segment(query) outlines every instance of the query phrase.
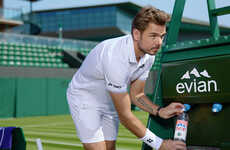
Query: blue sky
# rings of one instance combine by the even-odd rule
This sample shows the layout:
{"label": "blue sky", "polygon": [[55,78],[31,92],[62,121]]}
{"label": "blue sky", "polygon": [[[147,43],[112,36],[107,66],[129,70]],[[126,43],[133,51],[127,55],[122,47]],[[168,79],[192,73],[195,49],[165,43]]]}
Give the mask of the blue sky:
{"label": "blue sky", "polygon": [[[33,3],[33,10],[41,10],[52,9],[63,8],[76,7],[90,5],[94,5],[108,3],[115,3],[131,1],[141,6],[152,5],[171,14],[172,12],[175,0],[40,0],[40,1]],[[207,7],[206,0],[187,0],[186,3],[183,15],[185,17],[208,22],[208,11]],[[23,12],[24,12],[28,11],[30,7],[29,3],[24,0],[4,0],[4,6],[7,8],[18,8],[23,10]],[[220,25],[229,26],[230,28],[230,15],[226,15],[218,17],[218,21]],[[216,0],[216,7],[218,8],[226,6],[230,6],[230,0]]]}

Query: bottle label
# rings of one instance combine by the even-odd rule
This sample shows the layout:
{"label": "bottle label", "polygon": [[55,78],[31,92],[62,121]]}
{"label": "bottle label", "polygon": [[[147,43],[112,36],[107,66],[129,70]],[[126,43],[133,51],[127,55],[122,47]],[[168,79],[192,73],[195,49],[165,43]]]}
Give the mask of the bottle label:
{"label": "bottle label", "polygon": [[176,125],[174,136],[174,140],[175,139],[186,141],[187,129],[188,121],[181,120],[177,120]]}

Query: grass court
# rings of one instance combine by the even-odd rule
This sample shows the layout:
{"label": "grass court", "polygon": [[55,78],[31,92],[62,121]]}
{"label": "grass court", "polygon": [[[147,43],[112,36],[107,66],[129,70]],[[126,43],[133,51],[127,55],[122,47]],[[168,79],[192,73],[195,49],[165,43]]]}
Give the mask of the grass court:
{"label": "grass court", "polygon": [[[83,150],[82,146],[79,140],[76,135],[75,127],[70,115],[58,115],[54,116],[48,116],[32,117],[18,118],[0,119],[0,126],[3,127],[9,126],[13,126],[22,127],[27,144],[27,150],[37,150],[36,141],[37,137],[41,139],[43,147],[43,150]],[[117,150],[141,150],[142,143],[122,125],[120,125],[118,138],[117,141]],[[146,112],[140,111],[134,111],[134,113],[146,126],[148,115]]]}

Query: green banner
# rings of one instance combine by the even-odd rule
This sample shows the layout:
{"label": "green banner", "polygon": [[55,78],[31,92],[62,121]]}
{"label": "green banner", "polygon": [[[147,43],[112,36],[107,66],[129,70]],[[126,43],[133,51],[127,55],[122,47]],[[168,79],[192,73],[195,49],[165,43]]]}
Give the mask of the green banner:
{"label": "green banner", "polygon": [[163,64],[162,80],[163,94],[163,99],[166,101],[179,101],[193,103],[202,103],[219,102],[223,103],[225,102],[229,102],[230,92],[230,87],[229,89],[230,81],[229,77],[230,75],[230,71],[227,66],[230,66],[230,55],[224,55],[226,56],[205,57],[207,58],[196,59],[184,61],[179,61],[171,63],[167,63]]}

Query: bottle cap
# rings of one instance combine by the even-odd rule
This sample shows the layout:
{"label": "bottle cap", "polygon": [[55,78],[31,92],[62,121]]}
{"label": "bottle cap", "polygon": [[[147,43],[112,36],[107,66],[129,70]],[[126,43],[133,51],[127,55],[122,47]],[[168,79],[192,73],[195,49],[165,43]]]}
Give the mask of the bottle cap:
{"label": "bottle cap", "polygon": [[222,109],[222,104],[216,103],[214,104],[213,104],[212,108],[212,112],[216,113],[221,111]]}
{"label": "bottle cap", "polygon": [[191,107],[189,104],[184,104],[184,108],[182,110],[185,112],[189,111]]}

